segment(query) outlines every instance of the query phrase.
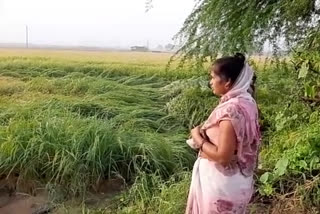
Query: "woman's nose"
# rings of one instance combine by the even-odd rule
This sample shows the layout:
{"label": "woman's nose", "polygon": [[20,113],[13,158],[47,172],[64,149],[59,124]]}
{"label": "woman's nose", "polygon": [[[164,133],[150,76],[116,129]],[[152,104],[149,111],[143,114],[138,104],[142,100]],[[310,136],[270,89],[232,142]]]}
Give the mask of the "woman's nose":
{"label": "woman's nose", "polygon": [[208,82],[208,86],[211,90],[211,81]]}

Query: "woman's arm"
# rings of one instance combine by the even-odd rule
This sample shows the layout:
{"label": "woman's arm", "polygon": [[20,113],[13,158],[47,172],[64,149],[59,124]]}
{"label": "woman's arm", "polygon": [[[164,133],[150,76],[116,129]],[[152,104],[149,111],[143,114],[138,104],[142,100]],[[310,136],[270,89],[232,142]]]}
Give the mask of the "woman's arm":
{"label": "woman's arm", "polygon": [[[201,136],[200,132],[200,128],[198,127],[192,130],[192,135],[194,142],[195,140],[197,144],[203,145],[201,147],[201,152],[200,156],[219,163],[223,165],[228,165],[231,161],[234,155],[236,148],[236,135],[232,125],[231,121],[221,121],[219,125],[219,146],[215,146],[214,144],[210,142],[206,139]],[[214,130],[208,128],[207,133],[210,137],[210,132]]]}

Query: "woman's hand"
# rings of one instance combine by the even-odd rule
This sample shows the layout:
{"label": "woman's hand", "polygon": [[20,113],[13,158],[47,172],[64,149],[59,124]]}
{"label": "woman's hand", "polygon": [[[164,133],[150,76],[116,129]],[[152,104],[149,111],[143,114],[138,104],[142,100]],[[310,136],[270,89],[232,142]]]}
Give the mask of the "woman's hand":
{"label": "woman's hand", "polygon": [[199,156],[199,157],[210,160],[211,161],[212,161],[208,155],[202,151],[200,149]]}
{"label": "woman's hand", "polygon": [[201,148],[204,138],[202,137],[201,132],[200,126],[198,126],[194,128],[191,131],[191,135],[193,142],[194,147],[197,148]]}
{"label": "woman's hand", "polygon": [[200,135],[201,137],[200,126],[197,126],[191,130],[191,134],[192,138],[198,138]]}

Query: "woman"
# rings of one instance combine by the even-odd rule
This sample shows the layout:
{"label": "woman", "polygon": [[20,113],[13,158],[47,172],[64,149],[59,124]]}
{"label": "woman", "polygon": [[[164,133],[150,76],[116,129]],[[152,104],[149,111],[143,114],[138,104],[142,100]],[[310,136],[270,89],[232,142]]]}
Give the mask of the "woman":
{"label": "woman", "polygon": [[249,92],[252,92],[250,86],[253,80],[253,72],[249,65],[245,62],[245,57],[241,54],[237,54],[232,57],[224,57],[216,60],[212,67],[210,84],[214,94],[221,96],[220,103],[211,114],[202,127],[198,126],[191,131],[193,147],[200,149],[198,158],[194,165],[186,213],[189,214],[244,214],[253,192],[253,173],[256,166],[260,136],[258,121],[258,112],[256,103],[252,96]]}

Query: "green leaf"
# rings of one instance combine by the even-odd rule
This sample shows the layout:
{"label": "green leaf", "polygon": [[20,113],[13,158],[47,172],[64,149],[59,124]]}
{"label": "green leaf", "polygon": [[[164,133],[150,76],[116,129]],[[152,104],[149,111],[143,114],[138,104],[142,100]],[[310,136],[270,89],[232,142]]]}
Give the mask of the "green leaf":
{"label": "green leaf", "polygon": [[299,71],[299,75],[298,78],[300,79],[301,78],[305,78],[307,76],[309,69],[309,68],[306,62],[304,62],[301,67]]}
{"label": "green leaf", "polygon": [[309,87],[310,86],[306,85],[303,87],[305,88],[304,95],[306,97],[310,96],[309,95]]}
{"label": "green leaf", "polygon": [[268,182],[270,176],[270,172],[265,172],[262,176],[261,174],[260,181],[261,182],[265,184]]}
{"label": "green leaf", "polygon": [[304,170],[308,168],[308,165],[305,160],[301,160],[298,162],[298,166],[301,167],[299,168]]}
{"label": "green leaf", "polygon": [[319,62],[315,64],[315,66],[318,72],[320,71],[320,62]]}
{"label": "green leaf", "polygon": [[307,97],[311,97],[312,91],[312,90],[311,86],[308,86],[307,89]]}
{"label": "green leaf", "polygon": [[314,157],[313,157],[310,163],[310,168],[311,170],[316,169],[317,169],[317,165],[318,166],[320,162],[320,158],[316,156]]}
{"label": "green leaf", "polygon": [[298,115],[296,114],[291,117],[292,120],[296,120],[298,117]]}
{"label": "green leaf", "polygon": [[311,98],[315,98],[316,94],[316,89],[314,84],[311,88],[310,92],[310,96]]}
{"label": "green leaf", "polygon": [[271,184],[267,183],[267,184],[262,185],[259,189],[260,194],[263,195],[269,196],[272,195],[272,194],[274,190]]}
{"label": "green leaf", "polygon": [[285,174],[287,170],[287,167],[289,162],[287,158],[283,158],[281,159],[276,163],[275,170],[275,175],[277,176],[281,176]]}
{"label": "green leaf", "polygon": [[315,98],[316,94],[316,85],[311,85],[313,86],[308,85],[311,83],[307,84],[305,84],[305,95],[306,97]]}

